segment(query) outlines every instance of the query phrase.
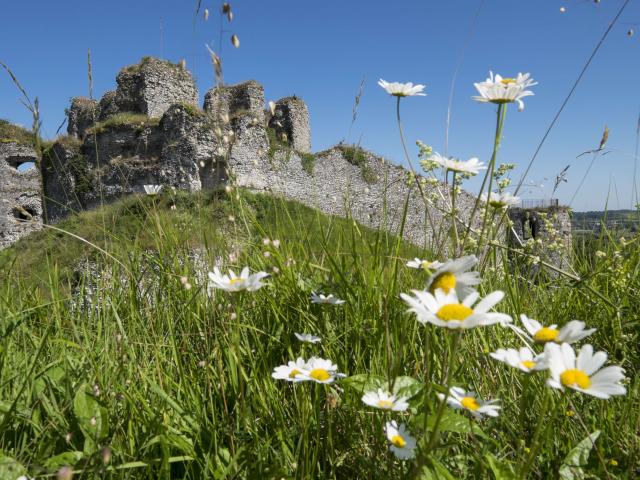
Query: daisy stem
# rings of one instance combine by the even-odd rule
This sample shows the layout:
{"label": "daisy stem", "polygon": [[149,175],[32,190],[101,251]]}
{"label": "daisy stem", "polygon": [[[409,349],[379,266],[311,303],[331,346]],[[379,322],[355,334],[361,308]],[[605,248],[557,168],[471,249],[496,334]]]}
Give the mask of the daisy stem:
{"label": "daisy stem", "polygon": [[453,255],[456,255],[459,242],[456,218],[457,220],[456,213],[456,177],[457,171],[452,171],[453,176],[452,180],[451,191],[451,227],[453,247],[452,251]]}
{"label": "daisy stem", "polygon": [[550,388],[545,388],[542,410],[537,423],[530,449],[529,456],[519,473],[519,478],[526,480],[528,473],[532,466],[539,448],[539,440],[543,425],[545,424],[549,425],[552,423],[551,419],[546,420],[544,415],[549,409],[549,403],[551,400]]}
{"label": "daisy stem", "polygon": [[433,427],[432,433],[422,458],[424,459],[431,451],[435,446],[438,436],[440,423],[443,416],[449,395],[453,379],[451,373],[454,361],[460,343],[461,333],[461,329],[454,334],[453,342],[450,347],[450,353],[445,372],[444,384],[446,385],[446,390],[437,412]]}
{"label": "daisy stem", "polygon": [[612,479],[606,467],[606,463],[603,458],[599,448],[591,438],[591,433],[584,421],[578,410],[573,403],[569,395],[567,395],[568,402],[575,414],[581,426],[585,432],[587,436],[591,441],[593,448],[604,471],[608,480]]}
{"label": "daisy stem", "polygon": [[[462,244],[462,251],[470,233],[474,218],[480,203],[481,196],[483,192],[488,178],[492,179],[493,175],[494,167],[500,145],[506,109],[506,104],[498,104],[496,125],[496,129],[495,133],[493,151],[489,166],[485,175],[478,195],[475,200],[473,209],[469,217],[469,221]],[[481,239],[484,228],[484,221],[480,235]],[[492,183],[490,179],[489,187],[490,189]],[[486,211],[485,213],[485,222],[486,220]]]}

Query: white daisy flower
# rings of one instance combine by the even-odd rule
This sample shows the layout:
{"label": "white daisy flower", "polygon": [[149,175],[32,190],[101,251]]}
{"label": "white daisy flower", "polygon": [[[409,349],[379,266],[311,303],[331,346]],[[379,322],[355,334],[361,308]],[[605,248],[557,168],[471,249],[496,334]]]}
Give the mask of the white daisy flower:
{"label": "white daisy flower", "polygon": [[387,93],[393,96],[399,97],[414,96],[424,96],[427,94],[422,93],[425,87],[425,85],[418,84],[414,85],[410,82],[408,83],[390,82],[380,79],[378,85],[382,87]]}
{"label": "white daisy flower", "polygon": [[306,369],[306,361],[300,357],[294,362],[289,360],[288,365],[276,366],[271,376],[275,379],[280,379],[292,382],[299,382],[308,380]]}
{"label": "white daisy flower", "polygon": [[[474,417],[479,419],[485,416],[497,417],[501,408],[498,404],[499,400],[495,399],[487,401],[481,401],[473,391],[466,391],[459,387],[452,387],[447,398],[447,404],[454,409],[462,409],[467,411]],[[444,394],[438,393],[438,397],[442,400],[445,396]]]}
{"label": "white daisy flower", "polygon": [[444,264],[438,261],[434,261],[422,260],[418,258],[414,258],[414,259],[407,262],[406,265],[408,267],[418,269],[422,269],[426,271],[435,269],[439,268]]}
{"label": "white daisy flower", "polygon": [[367,392],[362,397],[362,402],[370,406],[384,410],[401,411],[405,411],[409,406],[406,397],[397,397],[379,388],[376,392]]}
{"label": "white daisy flower", "polygon": [[459,160],[452,157],[447,157],[443,156],[438,153],[434,153],[427,159],[444,169],[461,173],[465,173],[473,175],[477,175],[479,171],[487,168],[483,162],[480,162],[478,158],[471,158],[466,161]]}
{"label": "white daisy flower", "polygon": [[321,304],[340,305],[345,303],[345,301],[337,298],[332,294],[327,295],[319,294],[312,292],[311,297],[311,302],[315,304]]}
{"label": "white daisy flower", "polygon": [[602,368],[607,359],[607,354],[601,351],[594,354],[592,345],[585,344],[578,353],[577,357],[572,347],[567,342],[561,345],[553,344],[546,344],[545,350],[549,356],[549,366],[551,377],[547,382],[549,386],[563,390],[566,387],[603,399],[607,399],[614,395],[626,395],[626,388],[619,383],[624,377],[624,370],[618,366],[610,366]]}
{"label": "white daisy flower", "polygon": [[431,323],[435,325],[452,329],[467,329],[479,326],[485,326],[498,323],[506,324],[512,321],[510,316],[502,313],[488,312],[505,296],[503,291],[495,291],[489,294],[473,308],[473,304],[480,298],[478,292],[473,292],[460,302],[454,289],[447,294],[439,288],[433,295],[429,292],[413,290],[415,297],[402,293],[401,297],[410,307],[408,311],[415,313],[418,321],[424,324]]}
{"label": "white daisy flower", "polygon": [[511,194],[512,193],[506,192],[501,193],[499,192],[492,192],[487,196],[484,192],[481,196],[481,201],[488,204],[496,209],[500,209],[515,206],[520,204],[520,198]]}
{"label": "white daisy flower", "polygon": [[523,347],[518,350],[514,349],[499,349],[494,352],[489,354],[491,357],[508,365],[527,373],[534,371],[544,370],[548,368],[547,358],[545,353],[535,356],[531,349],[527,347]]}
{"label": "white daisy flower", "polygon": [[150,196],[154,196],[158,194],[161,190],[162,189],[162,185],[143,185],[144,190],[146,194]]}
{"label": "white daisy flower", "polygon": [[447,261],[436,269],[427,282],[426,289],[432,293],[441,288],[445,293],[449,293],[452,289],[456,291],[459,297],[464,297],[474,291],[473,287],[481,283],[479,272],[469,271],[477,264],[478,260],[474,254],[456,259]]}
{"label": "white daisy flower", "polygon": [[517,78],[504,78],[499,75],[495,75],[490,71],[490,77],[483,82],[473,84],[480,95],[472,97],[475,101],[486,103],[496,103],[496,104],[517,102],[520,112],[525,108],[521,98],[534,95],[532,91],[525,89],[538,84],[531,79],[529,73],[524,74],[518,73]]}
{"label": "white daisy flower", "polygon": [[246,290],[250,292],[255,291],[266,285],[260,281],[269,274],[262,271],[252,274],[251,275],[248,267],[244,267],[239,277],[231,270],[229,270],[229,275],[222,275],[218,268],[214,266],[214,271],[208,273],[209,279],[209,291],[216,289],[221,289],[230,292],[236,292]]}
{"label": "white daisy flower", "polygon": [[317,343],[321,342],[321,337],[306,333],[294,333],[297,339],[302,342],[311,343]]}
{"label": "white daisy flower", "polygon": [[402,460],[414,458],[415,453],[416,439],[408,433],[404,424],[400,424],[400,426],[394,421],[386,422],[385,429],[387,438],[390,443],[390,450],[397,458]]}
{"label": "white daisy flower", "polygon": [[311,357],[304,367],[304,374],[307,380],[315,381],[317,383],[321,383],[326,384],[331,383],[340,378],[344,378],[346,375],[338,372],[338,367],[329,360],[316,357]]}
{"label": "white daisy flower", "polygon": [[556,323],[545,328],[540,322],[530,318],[523,314],[520,317],[523,325],[535,342],[540,343],[554,342],[559,343],[574,343],[594,333],[597,329],[585,329],[585,323],[577,320],[572,320],[558,330]]}

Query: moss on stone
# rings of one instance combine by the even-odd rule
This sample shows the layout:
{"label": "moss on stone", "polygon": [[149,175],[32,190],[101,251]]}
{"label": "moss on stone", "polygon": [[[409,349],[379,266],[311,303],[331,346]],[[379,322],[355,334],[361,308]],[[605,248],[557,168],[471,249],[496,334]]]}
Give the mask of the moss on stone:
{"label": "moss on stone", "polygon": [[10,143],[14,142],[26,145],[35,145],[35,139],[33,133],[26,129],[13,124],[6,120],[0,119],[0,143]]}
{"label": "moss on stone", "polygon": [[184,102],[180,102],[179,105],[184,109],[186,113],[192,117],[203,117],[207,114],[197,106],[189,103]]}
{"label": "moss on stone", "polygon": [[104,121],[96,123],[95,125],[87,130],[87,134],[99,134],[111,130],[116,130],[125,127],[136,127],[141,130],[147,127],[159,126],[160,118],[152,118],[140,113],[126,112],[122,112],[110,117]]}
{"label": "moss on stone", "polygon": [[282,151],[286,152],[290,154],[292,149],[290,143],[286,140],[279,139],[275,128],[269,127],[265,130],[267,130],[267,135],[269,144],[269,148],[268,152],[269,158],[273,159],[273,158],[277,152]]}
{"label": "moss on stone", "polygon": [[300,155],[302,167],[309,175],[313,175],[316,159],[314,155],[310,153],[304,153],[298,152],[299,157]]}
{"label": "moss on stone", "polygon": [[180,64],[176,64],[164,59],[159,59],[155,57],[149,56],[144,56],[139,63],[127,66],[122,68],[120,72],[133,73],[139,71],[142,67],[154,63],[161,63],[172,68],[179,70],[183,70]]}
{"label": "moss on stone", "polygon": [[353,145],[339,145],[338,148],[342,153],[346,160],[353,165],[358,166],[362,166],[366,162],[366,158],[364,152],[360,147]]}

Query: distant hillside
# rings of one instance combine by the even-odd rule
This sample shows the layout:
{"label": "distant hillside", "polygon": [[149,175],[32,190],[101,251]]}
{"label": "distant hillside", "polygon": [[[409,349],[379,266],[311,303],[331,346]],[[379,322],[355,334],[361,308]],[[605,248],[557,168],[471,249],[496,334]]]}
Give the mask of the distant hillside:
{"label": "distant hillside", "polygon": [[624,210],[591,211],[583,212],[572,212],[572,225],[573,229],[579,231],[584,230],[599,231],[604,224],[608,229],[627,230],[631,232],[637,232],[640,228],[640,213],[635,210],[622,209]]}

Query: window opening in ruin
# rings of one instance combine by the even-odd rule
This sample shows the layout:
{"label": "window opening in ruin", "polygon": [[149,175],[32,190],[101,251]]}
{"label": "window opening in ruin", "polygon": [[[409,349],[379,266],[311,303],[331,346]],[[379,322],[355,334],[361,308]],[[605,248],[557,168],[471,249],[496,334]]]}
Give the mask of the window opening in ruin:
{"label": "window opening in ruin", "polygon": [[27,206],[19,206],[19,205],[13,208],[12,212],[15,218],[21,221],[28,221],[32,219],[37,216],[37,212],[31,207]]}
{"label": "window opening in ruin", "polygon": [[31,159],[27,157],[27,158],[20,156],[14,157],[8,157],[6,160],[9,165],[14,168],[20,172],[23,172],[35,167],[35,162]]}

